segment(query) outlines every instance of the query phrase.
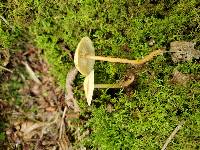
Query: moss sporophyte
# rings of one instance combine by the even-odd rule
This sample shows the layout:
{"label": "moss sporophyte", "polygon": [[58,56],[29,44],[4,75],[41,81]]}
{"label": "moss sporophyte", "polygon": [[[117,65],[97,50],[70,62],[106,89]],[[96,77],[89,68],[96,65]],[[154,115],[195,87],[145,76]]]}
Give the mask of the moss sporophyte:
{"label": "moss sporophyte", "polygon": [[110,84],[94,84],[94,68],[95,60],[107,61],[110,62],[123,63],[127,63],[137,65],[143,64],[146,62],[147,62],[153,58],[153,57],[163,53],[163,50],[159,49],[151,53],[140,60],[131,60],[118,58],[108,57],[99,56],[95,56],[95,52],[92,41],[91,40],[89,37],[83,37],[79,43],[75,52],[74,60],[75,66],[82,75],[86,76],[84,82],[84,88],[85,94],[87,101],[88,105],[90,105],[92,100],[93,92],[94,88],[122,88],[127,86],[131,83],[133,82],[134,78],[132,78],[127,81],[122,83]]}

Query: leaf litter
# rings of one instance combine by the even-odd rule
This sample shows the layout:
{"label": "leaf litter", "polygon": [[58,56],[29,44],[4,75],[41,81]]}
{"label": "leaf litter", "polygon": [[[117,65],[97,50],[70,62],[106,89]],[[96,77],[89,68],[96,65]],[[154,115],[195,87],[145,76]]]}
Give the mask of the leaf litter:
{"label": "leaf litter", "polygon": [[[79,116],[80,109],[73,95],[73,89],[72,85],[74,80],[77,73],[77,70],[73,68],[68,74],[66,81],[66,95],[64,90],[60,89],[53,78],[48,71],[49,67],[47,63],[39,56],[41,55],[40,50],[35,48],[31,45],[27,45],[28,49],[29,50],[24,53],[17,54],[22,58],[18,60],[18,63],[22,64],[26,67],[29,76],[22,75],[24,83],[24,87],[19,90],[21,96],[22,104],[19,106],[21,107],[10,104],[6,104],[2,99],[0,105],[3,108],[11,107],[6,112],[8,115],[9,125],[6,131],[7,137],[13,148],[18,148],[21,146],[27,149],[64,149],[62,150],[72,149],[72,144],[70,141],[74,135],[70,135],[67,131],[74,129],[77,125],[74,128],[74,124],[70,121],[74,118],[76,119],[80,117]],[[69,115],[71,119],[67,119]]]}

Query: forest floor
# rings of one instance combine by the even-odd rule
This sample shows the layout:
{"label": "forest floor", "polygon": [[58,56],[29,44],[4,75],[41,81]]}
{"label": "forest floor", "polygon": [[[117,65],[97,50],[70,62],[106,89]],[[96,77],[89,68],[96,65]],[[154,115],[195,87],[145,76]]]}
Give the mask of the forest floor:
{"label": "forest floor", "polygon": [[[83,1],[63,0],[57,1],[51,0],[47,1],[43,0],[39,1],[28,0],[22,1],[17,0],[0,2],[0,149],[38,149],[63,149],[103,149],[107,150],[118,149],[146,149],[150,150],[161,149],[196,150],[200,148],[200,4],[198,0],[164,1],[149,0],[145,1],[138,0],[132,1],[101,1],[87,0]],[[95,89],[91,105],[88,106],[83,87],[85,76],[80,74],[75,68],[74,61],[74,55],[78,44],[84,36],[90,37],[94,45],[96,55],[138,60],[142,59],[159,48],[165,51],[142,65],[125,64],[96,61],[94,69],[94,82],[109,84],[125,81],[131,77],[135,79],[128,87],[120,88]]]}

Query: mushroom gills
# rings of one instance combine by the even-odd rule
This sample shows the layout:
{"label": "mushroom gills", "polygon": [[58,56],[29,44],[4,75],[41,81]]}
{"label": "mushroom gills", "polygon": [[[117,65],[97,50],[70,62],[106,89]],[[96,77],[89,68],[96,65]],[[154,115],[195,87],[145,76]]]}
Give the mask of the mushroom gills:
{"label": "mushroom gills", "polygon": [[88,105],[90,106],[92,99],[94,88],[94,70],[93,70],[89,73],[90,74],[86,76],[84,82],[83,86],[84,84],[84,87],[85,94],[87,101]]}

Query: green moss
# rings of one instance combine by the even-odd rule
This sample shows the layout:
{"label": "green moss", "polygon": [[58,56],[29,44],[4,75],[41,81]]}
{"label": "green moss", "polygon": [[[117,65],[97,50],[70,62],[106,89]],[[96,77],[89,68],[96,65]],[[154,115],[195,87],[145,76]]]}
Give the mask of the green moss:
{"label": "green moss", "polygon": [[183,72],[183,73],[192,74],[198,75],[200,71],[200,66],[198,62],[186,62],[188,63],[184,63],[178,64],[177,68],[179,68],[177,69]]}
{"label": "green moss", "polygon": [[[51,0],[47,2],[43,0],[39,1],[26,0],[6,3],[1,3],[1,12],[5,6],[8,10],[4,15],[10,24],[16,28],[15,32],[11,31],[8,26],[4,24],[0,29],[1,41],[2,47],[8,47],[12,42],[11,38],[16,39],[17,35],[24,37],[31,36],[27,40],[36,45],[44,51],[44,56],[51,66],[51,72],[59,82],[60,86],[64,87],[66,75],[69,69],[75,65],[70,57],[60,45],[64,45],[69,52],[74,53],[78,43],[83,36],[89,36],[95,44],[96,55],[111,56],[132,59],[140,59],[155,49],[165,47],[168,51],[170,42],[178,40],[191,41],[196,42],[198,48],[200,36],[199,27],[200,22],[199,13],[199,3],[197,0],[165,1],[138,0],[132,1],[111,1],[107,0],[103,1],[92,0],[78,1],[74,0],[64,1],[65,0],[57,1]],[[200,83],[198,76],[200,69],[199,60],[175,64],[171,60],[170,54],[164,54],[163,56],[159,56],[144,66],[144,68],[136,71],[136,81],[128,97],[125,90],[95,90],[94,95],[93,105],[88,108],[82,92],[76,90],[76,96],[80,99],[79,103],[82,109],[82,115],[87,116],[91,114],[85,128],[89,128],[91,131],[89,138],[84,140],[86,147],[96,149],[160,149],[167,138],[182,119],[186,121],[182,129],[177,133],[176,137],[169,145],[168,149],[198,149],[200,131],[198,127],[200,123],[200,115],[199,111],[200,101],[199,93]],[[97,62],[95,65],[95,83],[113,83],[120,79],[125,75],[128,65],[103,62]],[[185,86],[185,87],[171,83],[172,73],[175,68],[183,73],[191,74],[196,77]],[[150,39],[154,39],[155,43],[153,46],[148,45]],[[78,76],[76,83],[82,83],[82,76]],[[107,108],[111,104],[114,111],[108,112]]]}
{"label": "green moss", "polygon": [[[198,110],[199,106],[199,92],[194,90],[191,94],[191,88],[200,87],[199,83],[192,84],[188,88],[182,87],[177,87],[173,85],[166,84],[162,85],[158,78],[150,85],[144,83],[143,89],[135,90],[132,96],[128,97],[123,94],[115,98],[107,98],[106,101],[102,99],[97,101],[102,101],[103,104],[99,108],[93,107],[92,113],[92,117],[89,122],[92,130],[92,133],[89,139],[89,143],[94,147],[100,147],[103,149],[147,149],[160,149],[164,144],[164,142],[181,120],[187,121],[177,135],[175,140],[169,145],[169,149],[194,149],[199,146],[195,143],[194,138],[198,141],[200,131],[198,127],[200,114]],[[111,113],[107,111],[107,104],[112,103],[113,110]]]}

